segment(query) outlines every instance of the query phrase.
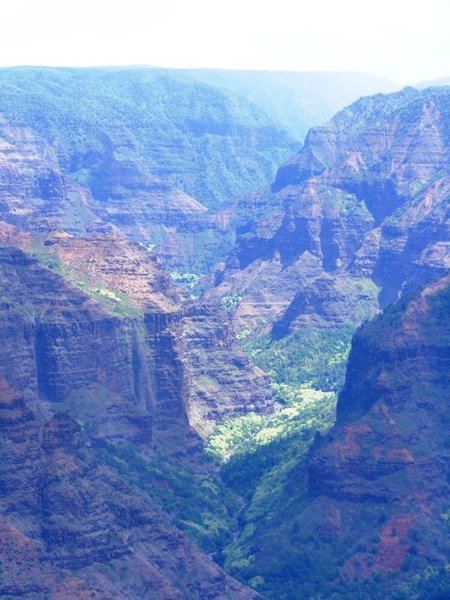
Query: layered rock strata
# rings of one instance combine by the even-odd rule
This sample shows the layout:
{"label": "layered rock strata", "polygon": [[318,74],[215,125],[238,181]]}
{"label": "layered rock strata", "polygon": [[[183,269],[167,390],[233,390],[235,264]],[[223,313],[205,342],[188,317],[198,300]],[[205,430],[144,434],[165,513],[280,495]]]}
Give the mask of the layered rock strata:
{"label": "layered rock strata", "polygon": [[96,461],[91,451],[86,445],[86,435],[67,413],[57,413],[44,423],[28,407],[23,397],[1,379],[0,384],[1,459],[0,482],[0,529],[2,536],[0,594],[28,598],[94,598],[100,600],[124,598],[160,598],[165,599],[202,598],[256,598],[256,594],[229,577],[206,556],[198,551],[151,502],[148,496],[131,487]]}
{"label": "layered rock strata", "polygon": [[450,88],[442,87],[418,91],[408,87],[400,93],[363,98],[338,114],[327,125],[311,129],[300,152],[280,168],[272,188],[244,198],[242,210],[253,210],[260,218],[242,228],[235,248],[223,268],[216,273],[216,289],[211,292],[210,298],[231,296],[239,299],[236,318],[244,330],[271,331],[274,337],[280,337],[307,324],[329,327],[358,322],[374,314],[377,308],[397,299],[400,294],[444,273],[450,267],[449,240],[449,135]]}

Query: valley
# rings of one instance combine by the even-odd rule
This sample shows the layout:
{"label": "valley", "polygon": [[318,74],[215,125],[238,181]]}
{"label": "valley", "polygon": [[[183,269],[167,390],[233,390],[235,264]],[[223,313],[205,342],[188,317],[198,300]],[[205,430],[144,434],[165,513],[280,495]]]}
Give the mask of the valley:
{"label": "valley", "polygon": [[[448,527],[449,523],[450,221],[450,87],[398,88],[390,81],[364,76],[141,68],[32,68],[0,69],[0,530],[0,597],[30,599],[211,599],[244,598],[337,600],[445,598],[450,589]],[[330,92],[338,83],[342,92],[331,99]],[[282,89],[286,100],[275,110]]]}

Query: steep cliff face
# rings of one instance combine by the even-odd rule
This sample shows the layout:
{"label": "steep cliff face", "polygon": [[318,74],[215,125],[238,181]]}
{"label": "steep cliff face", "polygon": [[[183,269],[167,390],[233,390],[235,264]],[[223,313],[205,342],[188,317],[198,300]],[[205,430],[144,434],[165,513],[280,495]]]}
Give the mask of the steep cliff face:
{"label": "steep cliff face", "polygon": [[[332,456],[339,461],[327,471],[339,480],[340,460],[362,485],[361,496],[404,495],[407,488],[425,480],[428,468],[439,471],[448,467],[445,446],[449,432],[446,418],[449,384],[448,369],[450,358],[448,321],[450,280],[448,276],[434,284],[430,284],[411,300],[404,299],[400,304],[388,307],[381,316],[358,330],[353,339],[347,372],[346,383],[338,401],[336,431],[340,431],[337,441],[326,444],[324,449],[317,449],[311,467],[311,482],[320,481],[327,494],[334,495],[332,484],[320,470]],[[429,496],[428,501],[439,498],[440,494],[434,494],[434,483],[430,489],[425,488],[421,491]],[[341,484],[335,494],[346,496],[346,489]],[[372,473],[372,477],[363,484],[363,473]],[[441,486],[440,477],[436,476],[435,485]],[[358,450],[371,449],[366,456]],[[388,478],[391,473],[397,473],[396,478]],[[358,496],[357,485],[354,490]],[[347,444],[348,452],[343,448]]]}
{"label": "steep cliff face", "polygon": [[149,497],[126,483],[96,461],[90,449],[85,446],[86,437],[77,423],[65,413],[59,413],[43,423],[30,411],[24,398],[2,380],[0,384],[1,458],[0,493],[2,544],[0,594],[31,598],[141,598],[256,598],[255,594],[226,575],[206,556],[200,553],[169,521],[153,504]]}
{"label": "steep cliff face", "polygon": [[336,425],[324,436],[318,435],[305,463],[291,469],[282,479],[283,492],[278,503],[282,507],[279,513],[272,511],[257,525],[253,538],[244,535],[241,542],[249,561],[240,574],[249,577],[261,576],[260,590],[289,598],[314,597],[319,593],[326,596],[335,593],[351,598],[372,597],[410,597],[407,587],[396,587],[403,581],[419,581],[422,573],[430,564],[434,565],[434,577],[448,561],[450,550],[448,539],[448,512],[450,455],[448,442],[450,433],[448,418],[450,349],[450,277],[446,276],[396,305],[388,307],[381,315],[358,330],[353,339],[345,385],[338,402]]}
{"label": "steep cliff face", "polygon": [[[337,424],[330,437],[313,451],[309,469],[309,484],[312,491],[336,506],[350,502],[362,516],[368,503],[374,509],[373,516],[383,513],[385,520],[381,526],[369,521],[373,528],[379,530],[380,541],[375,553],[368,548],[360,549],[346,559],[340,568],[339,576],[344,580],[364,580],[378,571],[397,572],[405,565],[404,571],[424,567],[429,560],[444,564],[449,555],[445,516],[448,509],[450,460],[448,442],[450,433],[448,418],[450,347],[449,316],[450,280],[449,276],[426,287],[413,299],[387,309],[381,316],[358,331],[353,341],[345,386],[338,403]],[[366,540],[365,526],[362,522],[355,534]]]}
{"label": "steep cliff face", "polygon": [[[93,431],[105,429],[106,435],[151,441],[151,420],[158,417],[156,409],[158,394],[152,387],[152,374],[155,364],[143,317],[117,314],[50,271],[18,250],[1,248],[2,292],[2,335],[1,364],[2,376],[16,389],[20,390],[29,401],[35,403],[37,398],[53,412],[69,404],[72,413],[89,422]],[[89,396],[99,397],[90,406],[81,397],[90,390]],[[181,392],[179,397],[180,417],[186,421]],[[165,358],[170,364],[170,347]],[[137,370],[137,363],[140,359],[143,369]],[[95,395],[92,388],[98,388]]]}
{"label": "steep cliff face", "polygon": [[[2,309],[1,314],[3,345],[1,351],[1,375],[32,402],[37,396],[50,407],[65,406],[100,436],[145,441],[181,448],[197,439],[191,426],[203,434],[208,433],[217,421],[226,415],[247,410],[247,403],[252,409],[269,410],[272,403],[265,376],[249,363],[237,348],[232,330],[217,310],[206,312],[200,307],[193,309],[143,248],[117,236],[78,237],[53,233],[41,246],[35,246],[34,254],[54,270],[46,268],[19,249],[0,248]],[[226,381],[219,367],[220,363],[229,364]],[[82,398],[86,393],[94,400],[91,406]],[[201,390],[202,402],[195,401]],[[219,389],[223,390],[220,399],[216,396]],[[202,387],[206,380],[211,385]]]}
{"label": "steep cliff face", "polygon": [[65,177],[60,168],[55,147],[37,134],[28,123],[13,126],[2,114],[0,118],[0,210],[2,219],[24,230],[45,231],[63,226],[73,231],[82,231],[94,216],[89,207],[89,199],[87,193],[76,186],[69,178]]}
{"label": "steep cliff face", "polygon": [[270,331],[274,323],[273,336],[279,337],[310,322],[328,327],[348,322],[356,323],[373,313],[376,308],[396,299],[400,293],[444,272],[449,266],[448,240],[449,232],[448,200],[449,188],[449,126],[450,96],[449,87],[419,91],[408,88],[399,93],[363,98],[337,115],[328,125],[311,129],[300,152],[280,168],[271,190],[244,198],[244,206],[255,207],[260,220],[249,224],[241,231],[237,244],[225,268],[216,275],[217,288],[211,296],[233,295],[241,298],[235,315],[243,328]]}
{"label": "steep cliff face", "polygon": [[[62,231],[36,238],[3,223],[0,234],[0,302],[0,420],[1,426],[0,512],[5,543],[0,559],[9,576],[1,580],[0,593],[27,597],[166,598],[253,598],[256,594],[237,583],[190,543],[181,531],[185,531],[211,552],[231,526],[235,499],[224,505],[222,486],[201,454],[203,440],[221,419],[251,410],[270,411],[272,400],[266,376],[253,367],[236,346],[234,334],[225,314],[191,305],[187,295],[174,287],[145,248],[118,235],[74,236]],[[22,248],[10,247],[15,239]]]}
{"label": "steep cliff face", "polygon": [[23,230],[42,234],[57,229],[76,234],[111,232],[120,230],[131,239],[150,248],[160,245],[159,255],[167,265],[204,268],[216,253],[229,244],[230,232],[224,241],[219,238],[230,228],[222,225],[208,211],[206,207],[173,185],[142,172],[135,166],[122,164],[113,157],[113,149],[109,146],[110,162],[94,185],[87,177],[74,178],[62,161],[57,144],[47,140],[25,121],[13,125],[2,116],[0,120],[0,214],[2,220]]}
{"label": "steep cliff face", "polygon": [[249,360],[242,350],[237,349],[234,327],[230,316],[217,311],[217,307],[206,304],[200,304],[187,311],[181,325],[180,351],[183,356],[190,384],[190,395],[188,409],[189,421],[204,439],[211,434],[215,426],[229,416],[240,416],[249,413],[270,413],[273,408],[270,381],[267,375],[253,364]]}

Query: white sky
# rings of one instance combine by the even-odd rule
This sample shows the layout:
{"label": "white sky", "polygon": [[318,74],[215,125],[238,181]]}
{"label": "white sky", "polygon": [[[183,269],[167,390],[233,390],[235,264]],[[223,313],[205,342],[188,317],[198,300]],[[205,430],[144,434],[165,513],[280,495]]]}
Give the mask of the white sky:
{"label": "white sky", "polygon": [[450,76],[450,0],[147,0],[0,0],[0,66],[23,65],[73,65],[77,66],[145,64],[172,67],[208,67],[250,69],[360,71],[388,77],[400,83]]}

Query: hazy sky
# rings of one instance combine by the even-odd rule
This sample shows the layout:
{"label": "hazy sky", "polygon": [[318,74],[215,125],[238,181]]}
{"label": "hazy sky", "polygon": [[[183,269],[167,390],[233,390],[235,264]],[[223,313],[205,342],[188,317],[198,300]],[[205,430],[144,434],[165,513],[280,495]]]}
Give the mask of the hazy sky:
{"label": "hazy sky", "polygon": [[361,71],[388,77],[402,83],[450,76],[450,0],[199,0],[0,0],[0,65],[112,65],[145,64],[173,67],[208,67],[252,69]]}

